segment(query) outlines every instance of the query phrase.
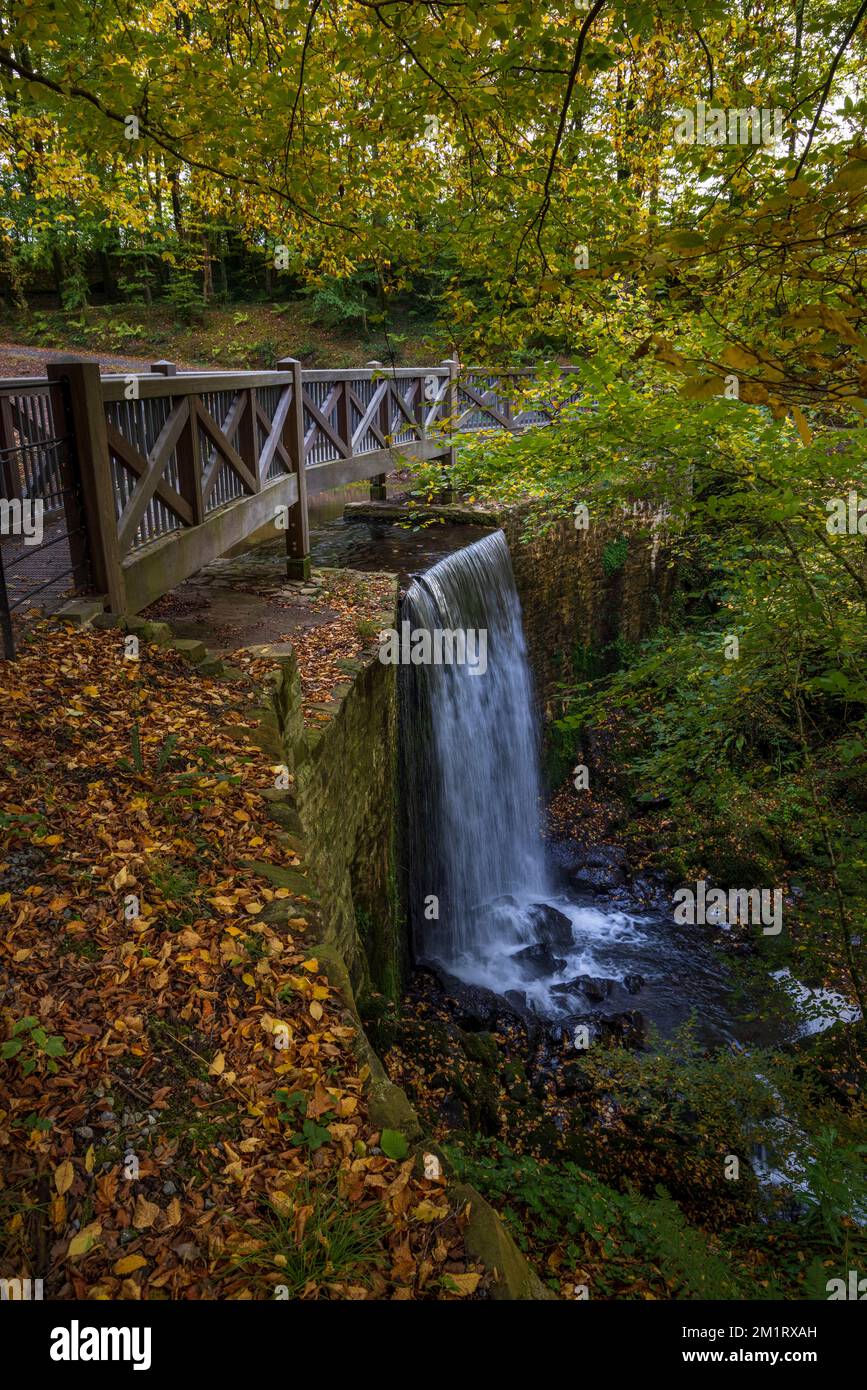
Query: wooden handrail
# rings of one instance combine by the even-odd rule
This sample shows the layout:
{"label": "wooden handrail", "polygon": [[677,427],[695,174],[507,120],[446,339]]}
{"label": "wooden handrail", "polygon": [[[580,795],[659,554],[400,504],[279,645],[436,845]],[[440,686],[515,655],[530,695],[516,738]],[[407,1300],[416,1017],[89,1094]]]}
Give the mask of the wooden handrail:
{"label": "wooden handrail", "polygon": [[449,466],[455,459],[454,436],[463,430],[487,428],[517,431],[539,417],[539,410],[511,399],[507,388],[533,378],[537,368],[463,368],[453,359],[431,366],[394,368],[375,361],[356,368],[303,370],[299,361],[286,357],[272,370],[181,371],[170,361],[154,362],[149,370],[100,375],[97,363],[70,358],[48,364],[48,377],[0,380],[0,424],[12,443],[39,449],[47,426],[68,439],[80,463],[92,571],[114,610],[135,612],[282,513],[287,545],[287,570],[291,577],[306,577],[310,566],[307,497],[354,480],[369,479],[372,497],[385,498],[387,472],[415,461],[438,459],[443,469],[443,499],[450,499]]}

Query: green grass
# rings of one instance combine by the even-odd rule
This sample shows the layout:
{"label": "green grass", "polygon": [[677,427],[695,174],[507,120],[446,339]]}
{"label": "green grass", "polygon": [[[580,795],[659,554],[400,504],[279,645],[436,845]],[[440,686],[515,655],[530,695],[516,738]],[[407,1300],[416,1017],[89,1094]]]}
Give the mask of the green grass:
{"label": "green grass", "polygon": [[[303,1182],[294,1193],[294,1212],[284,1216],[270,1205],[265,1208],[263,1223],[245,1228],[255,1241],[256,1248],[235,1259],[232,1266],[247,1266],[254,1275],[268,1275],[270,1283],[282,1285],[281,1298],[293,1299],[301,1296],[305,1290],[333,1283],[351,1282],[364,1285],[384,1261],[383,1244],[387,1217],[380,1204],[361,1209],[352,1209],[331,1185],[315,1190]],[[296,1214],[311,1208],[298,1237]]]}

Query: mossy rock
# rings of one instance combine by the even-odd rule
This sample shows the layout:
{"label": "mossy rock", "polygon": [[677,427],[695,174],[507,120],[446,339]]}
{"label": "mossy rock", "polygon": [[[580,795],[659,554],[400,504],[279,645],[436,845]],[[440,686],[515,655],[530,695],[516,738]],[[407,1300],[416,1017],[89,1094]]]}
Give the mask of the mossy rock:
{"label": "mossy rock", "polygon": [[267,802],[267,812],[269,819],[279,825],[285,830],[295,835],[300,835],[303,831],[303,825],[298,811],[292,804],[285,801]]}
{"label": "mossy rock", "polygon": [[250,861],[244,865],[264,877],[275,887],[288,889],[291,893],[313,899],[318,899],[317,889],[311,879],[297,869],[287,866],[275,865],[259,861]]}
{"label": "mossy rock", "polygon": [[468,1059],[477,1063],[490,1071],[497,1071],[500,1061],[500,1054],[497,1042],[493,1035],[485,1032],[473,1033],[462,1032],[460,1038],[461,1046]]}
{"label": "mossy rock", "polygon": [[492,1295],[496,1300],[530,1301],[554,1300],[557,1296],[544,1286],[536,1273],[516,1245],[494,1208],[472,1187],[466,1184],[458,1184],[448,1189],[450,1197],[462,1207],[469,1203],[469,1216],[464,1233],[466,1249],[470,1256],[484,1264],[494,1277]]}

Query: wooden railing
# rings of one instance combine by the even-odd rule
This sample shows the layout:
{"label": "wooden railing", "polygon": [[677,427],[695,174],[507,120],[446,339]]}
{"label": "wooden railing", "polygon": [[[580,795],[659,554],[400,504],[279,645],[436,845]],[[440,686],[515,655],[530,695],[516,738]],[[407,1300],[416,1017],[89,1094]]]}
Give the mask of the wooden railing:
{"label": "wooden railing", "polygon": [[297,360],[286,357],[273,371],[179,372],[172,362],[155,363],[149,373],[100,376],[97,364],[66,358],[48,365],[48,378],[0,382],[0,448],[14,448],[27,462],[0,480],[0,495],[49,497],[54,483],[39,463],[39,442],[62,434],[74,451],[84,499],[94,584],[107,595],[112,611],[134,613],[276,518],[286,531],[288,574],[302,578],[310,572],[307,497],[354,480],[371,479],[373,497],[385,497],[386,472],[415,460],[439,459],[445,470],[454,459],[455,434],[475,429],[521,429],[549,418],[543,407],[513,403],[532,376],[531,370],[462,372],[452,360],[435,367],[390,369],[375,361],[361,369],[303,370]]}

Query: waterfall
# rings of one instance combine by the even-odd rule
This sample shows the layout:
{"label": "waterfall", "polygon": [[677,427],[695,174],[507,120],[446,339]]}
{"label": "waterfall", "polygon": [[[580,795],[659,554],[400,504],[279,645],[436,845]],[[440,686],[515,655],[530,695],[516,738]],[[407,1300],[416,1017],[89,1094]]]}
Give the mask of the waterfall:
{"label": "waterfall", "polygon": [[[549,869],[542,832],[539,732],[519,602],[504,534],[499,531],[441,560],[413,581],[402,604],[400,641],[393,633],[391,660],[399,661],[402,822],[401,862],[415,958],[467,983],[494,991],[513,1007],[547,1018],[575,1020],[634,1010],[636,992],[648,1018],[668,1036],[697,1010],[703,1037],[730,1037],[725,987],[717,963],[701,943],[655,912],[634,911],[624,888],[615,887],[602,899]],[[444,661],[436,636],[468,634],[465,654],[477,656],[486,640],[486,661]]]}
{"label": "waterfall", "polygon": [[508,942],[519,946],[525,934],[509,912],[519,899],[545,898],[551,890],[540,831],[540,783],[538,727],[518,597],[505,536],[499,531],[445,558],[412,582],[402,606],[402,625],[416,632],[471,633],[486,642],[486,667],[454,663],[401,664],[400,672],[403,801],[406,829],[403,855],[416,959],[437,961],[462,972],[497,953]]}

